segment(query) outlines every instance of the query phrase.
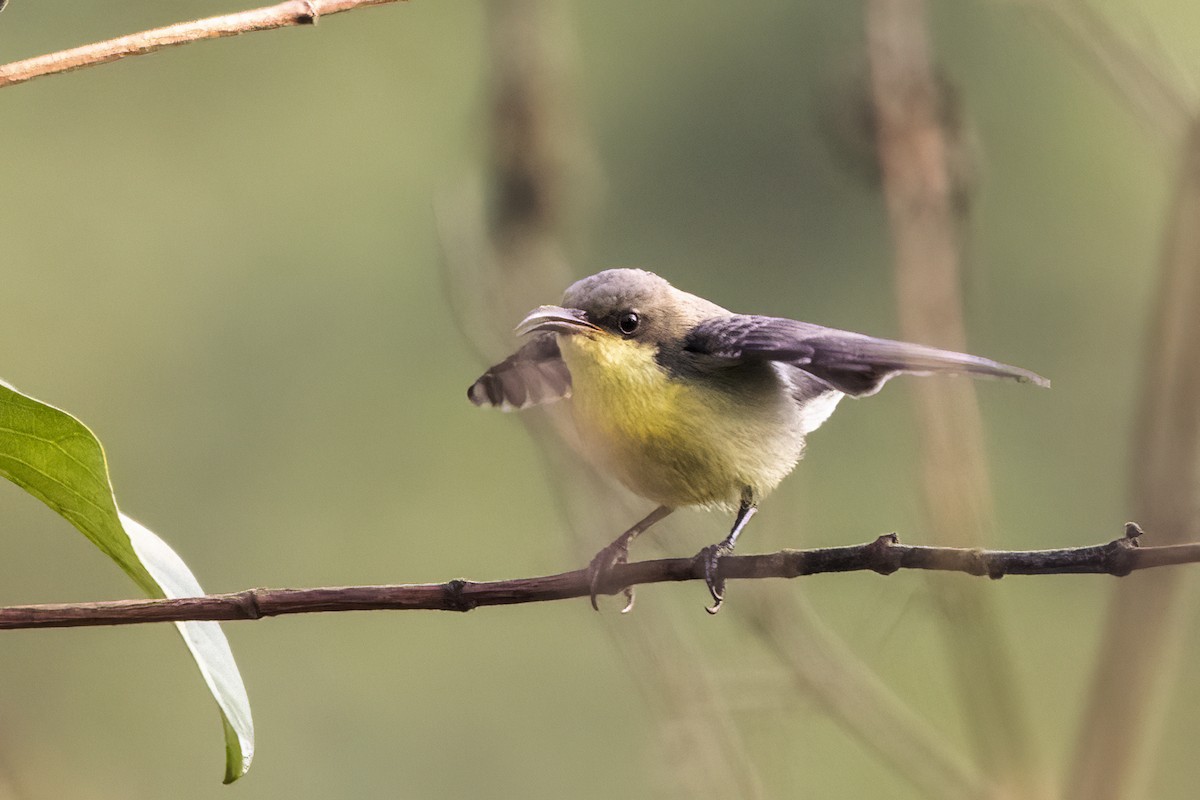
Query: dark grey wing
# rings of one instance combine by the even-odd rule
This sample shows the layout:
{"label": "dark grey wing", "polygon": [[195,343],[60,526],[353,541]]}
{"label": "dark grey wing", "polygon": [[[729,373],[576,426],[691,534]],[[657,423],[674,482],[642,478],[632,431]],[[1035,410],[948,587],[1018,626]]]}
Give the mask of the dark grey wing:
{"label": "dark grey wing", "polygon": [[549,333],[534,337],[510,357],[490,368],[468,388],[467,396],[477,406],[494,406],[506,411],[517,410],[569,397],[571,390],[570,374],[560,354],[555,334]]}
{"label": "dark grey wing", "polygon": [[853,396],[864,396],[876,393],[888,379],[898,374],[956,373],[1012,379],[1047,387],[1050,381],[1032,372],[976,356],[909,343],[866,336],[788,319],[745,315],[712,318],[697,325],[687,336],[683,349],[720,358],[744,360],[771,360],[789,363],[822,380],[840,391]]}

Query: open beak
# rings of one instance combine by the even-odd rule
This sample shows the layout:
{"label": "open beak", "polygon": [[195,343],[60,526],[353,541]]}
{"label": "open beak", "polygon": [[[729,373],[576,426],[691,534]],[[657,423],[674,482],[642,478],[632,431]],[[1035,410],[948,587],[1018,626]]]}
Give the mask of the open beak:
{"label": "open beak", "polygon": [[602,329],[587,320],[585,312],[580,310],[547,305],[539,307],[528,314],[514,330],[520,336],[546,331],[561,334],[572,334],[587,331],[598,331]]}

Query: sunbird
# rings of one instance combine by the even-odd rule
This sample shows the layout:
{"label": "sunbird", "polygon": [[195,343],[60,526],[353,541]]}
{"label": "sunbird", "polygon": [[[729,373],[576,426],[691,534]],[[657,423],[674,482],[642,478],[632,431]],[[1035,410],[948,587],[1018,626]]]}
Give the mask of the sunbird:
{"label": "sunbird", "polygon": [[[701,297],[677,289],[660,276],[640,269],[609,269],[575,282],[565,292],[561,306],[543,305],[528,313],[515,330],[530,339],[508,358],[487,370],[467,391],[474,404],[512,410],[567,399],[586,454],[632,492],[657,504],[655,509],[595,555],[588,567],[592,607],[613,566],[627,561],[631,541],[677,508],[695,507],[736,513],[729,535],[699,552],[713,605],[706,609],[715,614],[724,602],[725,587],[717,569],[721,557],[730,554],[760,501],[792,471],[804,454],[806,436],[828,419],[842,398],[872,396],[894,375],[947,373],[1002,378],[1048,387],[1050,381],[1030,371],[972,355],[854,333],[785,318],[736,314]],[[626,612],[633,606],[633,589],[625,587]]]}

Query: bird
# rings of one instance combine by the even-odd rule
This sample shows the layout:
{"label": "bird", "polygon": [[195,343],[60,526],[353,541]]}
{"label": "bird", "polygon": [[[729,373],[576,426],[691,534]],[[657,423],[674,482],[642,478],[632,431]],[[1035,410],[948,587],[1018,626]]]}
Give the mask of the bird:
{"label": "bird", "polygon": [[[1048,388],[1050,381],[1033,372],[977,356],[851,332],[785,318],[734,313],[702,297],[679,290],[654,273],[639,269],[607,269],[568,286],[559,305],[543,305],[530,312],[514,329],[528,340],[509,357],[485,371],[467,390],[471,403],[511,411],[566,400],[586,456],[635,494],[656,504],[654,510],[597,553],[587,567],[593,609],[614,565],[626,562],[632,540],[677,509],[690,507],[734,513],[734,522],[726,538],[698,552],[715,615],[725,600],[725,584],[719,573],[719,560],[730,553],[761,502],[794,469],[804,454],[806,437],[828,419],[842,399],[872,396],[893,376],[945,373],[1008,379]],[[627,613],[633,606],[633,590],[624,586]]]}

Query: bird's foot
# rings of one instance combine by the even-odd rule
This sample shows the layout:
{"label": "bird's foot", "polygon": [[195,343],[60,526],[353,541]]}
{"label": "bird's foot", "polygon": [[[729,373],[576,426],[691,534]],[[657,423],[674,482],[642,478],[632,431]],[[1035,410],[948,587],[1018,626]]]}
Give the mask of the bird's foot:
{"label": "bird's foot", "polygon": [[[607,582],[612,570],[615,565],[627,563],[629,543],[627,539],[621,538],[602,549],[593,557],[587,569],[590,589],[590,601],[593,609],[599,611],[597,597]],[[627,586],[621,590],[627,602],[620,613],[627,613],[633,608],[635,599],[633,587]]]}
{"label": "bird's foot", "polygon": [[720,558],[733,553],[733,546],[724,541],[704,548],[695,556],[703,563],[706,585],[714,601],[714,605],[706,607],[707,612],[714,615],[718,613],[724,601],[725,593],[725,581],[717,575]]}

